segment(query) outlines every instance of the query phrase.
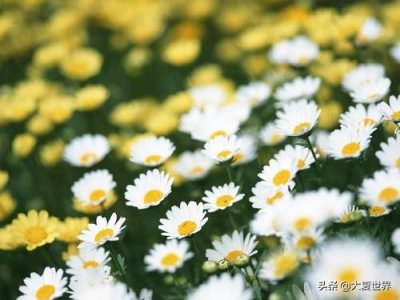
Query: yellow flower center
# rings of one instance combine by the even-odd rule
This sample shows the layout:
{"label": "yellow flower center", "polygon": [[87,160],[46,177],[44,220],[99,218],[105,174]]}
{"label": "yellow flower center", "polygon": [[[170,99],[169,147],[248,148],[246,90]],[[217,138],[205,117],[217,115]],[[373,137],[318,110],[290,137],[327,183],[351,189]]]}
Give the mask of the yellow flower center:
{"label": "yellow flower center", "polygon": [[345,156],[351,156],[357,153],[360,149],[360,144],[357,142],[352,142],[347,144],[342,148],[341,153]]}
{"label": "yellow flower center", "polygon": [[285,169],[286,170],[282,170],[275,174],[274,178],[273,176],[273,181],[274,185],[278,186],[281,185],[286,184],[289,180],[291,175],[290,171]]}
{"label": "yellow flower center", "polygon": [[145,163],[149,165],[156,164],[158,164],[161,160],[161,156],[159,155],[153,154],[155,155],[150,155],[145,158]]}
{"label": "yellow flower center", "polygon": [[233,156],[233,161],[237,163],[242,161],[244,159],[244,155],[240,153],[237,153],[237,154]]}
{"label": "yellow flower center", "polygon": [[224,137],[228,134],[224,131],[222,130],[218,130],[214,132],[210,135],[210,139],[215,139],[217,137],[222,136],[220,137]]}
{"label": "yellow flower center", "polygon": [[266,199],[266,203],[270,204],[271,205],[272,205],[278,200],[283,197],[284,194],[280,191],[276,192],[273,196]]}
{"label": "yellow flower center", "polygon": [[90,261],[86,261],[83,266],[84,269],[86,269],[90,267],[94,268],[98,266],[99,266],[98,262],[97,262],[93,260],[88,260]]}
{"label": "yellow flower center", "polygon": [[297,241],[297,247],[303,250],[306,250],[312,248],[315,244],[315,239],[313,237],[307,236],[301,236]]}
{"label": "yellow flower center", "polygon": [[192,175],[200,174],[204,172],[204,168],[201,166],[196,166],[192,168],[189,173]]}
{"label": "yellow flower center", "polygon": [[40,243],[46,239],[48,235],[46,230],[43,228],[39,226],[34,226],[27,228],[25,232],[25,239],[29,242],[27,243],[36,244]]}
{"label": "yellow flower center", "polygon": [[175,266],[179,260],[179,256],[174,253],[168,253],[163,257],[161,261],[161,265],[165,267]]}
{"label": "yellow flower center", "polygon": [[230,150],[222,150],[224,151],[220,151],[217,155],[218,158],[222,159],[226,159],[233,154],[232,153]]}
{"label": "yellow flower center", "polygon": [[399,293],[395,290],[391,289],[392,290],[384,290],[376,292],[375,295],[374,299],[377,300],[399,300],[400,298],[400,297]]}
{"label": "yellow flower center", "polygon": [[379,200],[383,201],[384,202],[391,202],[397,199],[399,194],[399,193],[396,188],[390,187],[386,187],[388,188],[384,188],[379,194]]}
{"label": "yellow flower center", "polygon": [[152,189],[147,192],[144,197],[144,203],[148,204],[150,203],[154,203],[158,202],[162,199],[163,195],[163,194],[160,190],[156,189]]}
{"label": "yellow flower center", "polygon": [[307,132],[310,126],[310,123],[308,122],[304,122],[299,124],[293,129],[294,134],[299,135],[304,133]]}
{"label": "yellow flower center", "polygon": [[52,295],[54,294],[56,290],[54,285],[46,284],[45,284],[38,289],[36,293],[36,299],[39,300],[47,300],[51,299]]}
{"label": "yellow flower center", "polygon": [[105,239],[112,237],[114,233],[112,229],[108,228],[105,228],[98,232],[95,237],[95,242],[98,243],[102,242]]}
{"label": "yellow flower center", "polygon": [[276,259],[275,266],[274,275],[279,278],[280,278],[290,273],[297,267],[298,263],[298,261],[296,256],[292,254],[283,254]]}
{"label": "yellow flower center", "polygon": [[400,156],[398,159],[397,157],[396,164],[395,162],[396,167],[400,169]]}
{"label": "yellow flower center", "polygon": [[297,162],[296,167],[299,169],[301,169],[305,167],[305,161],[303,159],[299,159]]}
{"label": "yellow flower center", "polygon": [[377,124],[376,123],[375,120],[374,120],[370,118],[364,118],[364,121],[363,119],[364,126],[373,125]]}
{"label": "yellow flower center", "polygon": [[181,223],[178,227],[178,233],[183,236],[187,236],[194,232],[197,227],[197,224],[194,222],[189,220]]}
{"label": "yellow flower center", "polygon": [[86,152],[88,153],[84,153],[80,158],[80,162],[85,165],[95,163],[98,159],[96,154],[91,152]]}
{"label": "yellow flower center", "polygon": [[97,189],[93,191],[92,191],[89,197],[91,201],[96,202],[100,201],[101,200],[106,196],[106,192],[102,189]]}
{"label": "yellow flower center", "polygon": [[357,270],[353,268],[346,268],[342,270],[341,270],[338,275],[337,277],[337,281],[340,282],[352,283],[357,281],[359,274]]}
{"label": "yellow flower center", "polygon": [[391,118],[395,120],[400,119],[400,109],[399,111],[393,112],[391,116]]}
{"label": "yellow flower center", "polygon": [[225,259],[229,261],[229,262],[233,262],[237,260],[238,257],[244,254],[243,251],[239,250],[234,250],[230,251],[226,256]]}
{"label": "yellow flower center", "polygon": [[219,207],[226,207],[232,202],[234,198],[230,195],[220,195],[216,200],[216,205]]}
{"label": "yellow flower center", "polygon": [[270,143],[272,144],[276,144],[283,140],[283,136],[278,134],[273,134],[270,138]]}
{"label": "yellow flower center", "polygon": [[295,229],[299,231],[303,231],[309,229],[311,226],[312,225],[312,221],[308,218],[307,217],[303,217],[298,219],[293,224]]}
{"label": "yellow flower center", "polygon": [[370,216],[374,216],[375,217],[380,216],[384,214],[386,210],[384,207],[378,206],[373,206],[368,209],[368,212]]}

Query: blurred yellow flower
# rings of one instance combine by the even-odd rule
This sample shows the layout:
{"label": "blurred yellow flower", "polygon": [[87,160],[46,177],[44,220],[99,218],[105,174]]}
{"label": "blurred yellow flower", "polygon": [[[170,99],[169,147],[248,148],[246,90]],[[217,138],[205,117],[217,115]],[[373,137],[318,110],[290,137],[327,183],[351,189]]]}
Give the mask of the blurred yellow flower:
{"label": "blurred yellow flower", "polygon": [[183,177],[178,174],[175,170],[175,164],[177,160],[177,157],[171,157],[162,165],[161,169],[165,170],[173,179],[174,177],[173,186],[180,186],[185,181]]}
{"label": "blurred yellow flower", "polygon": [[38,114],[32,117],[27,124],[27,127],[28,131],[35,135],[43,135],[48,133],[53,129],[53,125],[51,121],[46,117],[42,115]]}
{"label": "blurred yellow flower", "polygon": [[137,99],[119,104],[115,107],[111,113],[110,118],[110,122],[114,125],[123,127],[133,125],[142,125],[146,119],[153,111],[157,109],[157,105],[152,99],[148,98],[142,99]]}
{"label": "blurred yellow flower", "polygon": [[0,114],[4,114],[5,121],[14,122],[20,122],[26,119],[36,108],[36,102],[33,97],[19,98],[12,97],[10,98],[4,98],[0,100],[2,102],[3,102],[1,106],[4,108]]}
{"label": "blurred yellow flower", "polygon": [[9,192],[5,191],[0,193],[0,221],[2,221],[8,217],[8,216],[14,212],[16,206],[16,202],[15,201]]}
{"label": "blurred yellow flower", "polygon": [[107,99],[109,95],[108,91],[106,87],[102,85],[88,85],[77,91],[75,98],[75,109],[82,111],[87,111],[95,109],[101,106]]}
{"label": "blurred yellow flower", "polygon": [[167,97],[167,99],[163,102],[163,106],[165,110],[178,114],[182,114],[188,111],[189,111],[193,104],[192,98],[190,96],[187,92],[178,92],[180,93],[173,94]]}
{"label": "blurred yellow flower", "polygon": [[339,121],[340,115],[343,111],[342,107],[341,106],[338,102],[332,101],[331,102],[325,103],[319,106],[321,110],[318,123],[318,127],[322,129],[331,129],[337,125]]}
{"label": "blurred yellow flower", "polygon": [[0,250],[13,250],[21,246],[13,234],[12,229],[12,225],[7,225],[7,226],[0,228]]}
{"label": "blurred yellow flower", "polygon": [[210,84],[215,83],[223,78],[222,75],[222,71],[220,66],[216,64],[209,64],[198,67],[194,70],[190,75],[187,80],[187,83],[188,87],[198,86]]}
{"label": "blurred yellow flower", "polygon": [[72,256],[75,256],[79,254],[79,252],[77,244],[71,243],[73,244],[68,244],[67,249],[66,251],[62,252],[62,258],[64,261],[68,261]]}
{"label": "blurred yellow flower", "polygon": [[127,72],[131,74],[135,74],[151,61],[152,57],[152,53],[150,49],[143,47],[137,47],[132,49],[126,54],[126,55],[124,59],[124,67]]}
{"label": "blurred yellow flower", "polygon": [[148,117],[144,126],[148,131],[157,135],[166,135],[172,132],[177,128],[179,124],[179,120],[177,116],[173,113],[163,109],[159,109],[152,114]]}
{"label": "blurred yellow flower", "polygon": [[62,159],[64,148],[64,142],[61,140],[55,140],[44,145],[40,148],[39,153],[41,163],[45,166],[51,166],[55,165]]}
{"label": "blurred yellow flower", "polygon": [[102,65],[103,60],[100,54],[95,50],[87,48],[81,48],[72,52],[70,55],[65,58],[61,64],[61,70],[64,75],[69,78],[76,80],[84,80],[89,78],[99,73]]}
{"label": "blurred yellow flower", "polygon": [[52,43],[46,44],[42,46],[36,50],[33,58],[33,62],[36,67],[47,69],[52,68],[57,66],[67,55],[69,51],[68,47],[64,43],[58,42],[54,42]]}
{"label": "blurred yellow flower", "polygon": [[64,221],[60,222],[58,230],[59,232],[57,239],[63,242],[68,243],[73,243],[78,242],[77,236],[80,234],[82,230],[86,229],[89,222],[89,220],[87,217],[77,218],[67,217]]}
{"label": "blurred yellow flower", "polygon": [[196,39],[180,39],[182,40],[177,40],[169,42],[163,50],[162,55],[163,60],[171,64],[176,66],[180,66],[188,64],[195,60],[200,53],[200,41]]}
{"label": "blurred yellow flower", "polygon": [[56,97],[51,97],[44,100],[40,103],[39,109],[39,113],[46,118],[51,121],[57,124],[60,124],[65,122],[72,116],[74,107],[73,99],[69,97],[63,95]]}
{"label": "blurred yellow flower", "polygon": [[28,133],[23,133],[25,134],[21,134],[17,135],[13,141],[12,147],[13,149],[13,153],[17,156],[21,157],[25,157],[29,155],[35,146],[36,144],[36,139],[33,135]]}
{"label": "blurred yellow flower", "polygon": [[7,185],[9,178],[8,172],[4,170],[0,170],[0,190],[3,190],[6,185]]}

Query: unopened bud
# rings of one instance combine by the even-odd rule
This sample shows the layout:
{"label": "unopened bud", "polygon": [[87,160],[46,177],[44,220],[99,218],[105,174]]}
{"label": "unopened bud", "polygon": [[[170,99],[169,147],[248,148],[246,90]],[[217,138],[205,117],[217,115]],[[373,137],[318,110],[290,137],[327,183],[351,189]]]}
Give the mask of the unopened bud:
{"label": "unopened bud", "polygon": [[224,259],[223,259],[219,261],[218,264],[218,269],[220,270],[224,270],[228,269],[231,265],[231,264],[228,260]]}
{"label": "unopened bud", "polygon": [[237,257],[235,261],[233,262],[234,264],[235,265],[239,267],[244,267],[248,265],[250,260],[248,255],[244,254],[241,254],[241,255]]}
{"label": "unopened bud", "polygon": [[217,271],[218,270],[218,266],[216,262],[212,261],[205,261],[202,266],[202,270],[206,273],[213,273]]}

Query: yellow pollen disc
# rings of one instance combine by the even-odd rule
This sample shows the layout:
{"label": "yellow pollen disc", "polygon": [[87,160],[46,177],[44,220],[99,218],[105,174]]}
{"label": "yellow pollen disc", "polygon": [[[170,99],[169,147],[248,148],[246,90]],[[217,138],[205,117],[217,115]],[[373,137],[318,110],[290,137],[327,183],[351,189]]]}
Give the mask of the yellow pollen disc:
{"label": "yellow pollen disc", "polygon": [[193,233],[197,227],[197,224],[194,222],[189,220],[181,223],[178,227],[178,233],[183,236],[187,236]]}
{"label": "yellow pollen disc", "polygon": [[145,194],[144,199],[144,203],[146,203],[146,204],[159,202],[162,198],[163,197],[163,193],[159,190],[155,189],[151,190],[150,190]]}
{"label": "yellow pollen disc", "polygon": [[299,124],[293,129],[293,133],[297,135],[303,134],[303,133],[307,132],[310,126],[310,123],[308,122],[304,122]]}
{"label": "yellow pollen disc", "polygon": [[285,169],[286,170],[282,170],[275,174],[275,175],[273,178],[273,184],[277,186],[286,184],[289,180],[291,175],[290,171]]}
{"label": "yellow pollen disc", "polygon": [[48,235],[46,230],[43,228],[39,226],[33,226],[26,229],[24,235],[25,235],[25,239],[29,242],[28,243],[36,244],[41,242],[46,239]]}
{"label": "yellow pollen disc", "polygon": [[232,153],[230,150],[222,150],[224,151],[220,151],[217,155],[218,158],[222,159],[226,159],[233,154]]}
{"label": "yellow pollen disc", "polygon": [[297,162],[296,167],[299,169],[301,169],[305,167],[305,161],[303,159],[299,159]]}
{"label": "yellow pollen disc", "polygon": [[201,166],[196,166],[192,168],[189,173],[192,175],[200,174],[204,172],[204,168]]}
{"label": "yellow pollen disc", "polygon": [[92,191],[89,197],[91,201],[96,202],[101,200],[106,196],[106,192],[104,190],[100,189],[95,189],[97,190]]}
{"label": "yellow pollen disc", "polygon": [[379,96],[379,93],[375,93],[377,92],[373,93],[367,97],[367,98],[371,100],[372,99],[377,98],[375,97]]}
{"label": "yellow pollen disc", "polygon": [[84,269],[86,269],[90,267],[94,268],[98,266],[99,265],[98,262],[91,260],[86,262],[85,262],[83,266]]}
{"label": "yellow pollen disc", "polygon": [[163,257],[161,261],[161,265],[165,267],[175,266],[179,260],[179,256],[174,253],[168,253]]}
{"label": "yellow pollen disc", "polygon": [[238,257],[244,254],[243,251],[239,250],[234,250],[230,251],[226,256],[225,259],[229,261],[229,262],[233,262],[237,260]]}
{"label": "yellow pollen disc", "polygon": [[84,165],[93,163],[97,161],[98,159],[96,154],[91,152],[86,152],[88,153],[85,153],[81,156],[80,161]]}
{"label": "yellow pollen disc", "polygon": [[353,142],[349,143],[344,146],[343,147],[341,151],[342,155],[347,156],[351,156],[359,152],[360,148],[360,144],[356,142]]}
{"label": "yellow pollen disc", "polygon": [[399,195],[399,194],[398,190],[392,187],[386,187],[388,188],[384,188],[379,194],[379,200],[383,201],[384,202],[391,202],[397,199]]}
{"label": "yellow pollen disc", "polygon": [[227,133],[225,131],[221,130],[218,130],[214,132],[210,135],[210,139],[215,139],[215,138],[220,136],[223,137],[227,136]]}
{"label": "yellow pollen disc", "polygon": [[311,227],[312,223],[312,222],[309,218],[305,217],[304,217],[296,220],[293,225],[294,225],[294,228],[299,231],[303,231],[309,229]]}
{"label": "yellow pollen disc", "polygon": [[376,217],[379,216],[383,215],[386,211],[387,210],[383,207],[379,206],[373,206],[368,209],[368,212],[371,217],[372,216]]}
{"label": "yellow pollen disc", "polygon": [[216,200],[216,205],[219,207],[226,207],[232,202],[234,198],[230,195],[220,195]]}
{"label": "yellow pollen disc", "polygon": [[290,273],[297,267],[298,263],[297,257],[295,255],[289,254],[285,254],[280,256],[276,259],[275,266],[274,275],[279,278],[284,276]]}
{"label": "yellow pollen disc", "polygon": [[42,286],[37,290],[36,295],[36,299],[39,300],[48,300],[52,297],[56,290],[54,286],[54,285],[47,284]]}
{"label": "yellow pollen disc", "polygon": [[145,163],[149,165],[156,164],[157,164],[161,161],[161,157],[162,156],[154,154],[156,155],[150,155],[145,158]]}
{"label": "yellow pollen disc", "polygon": [[400,299],[400,295],[396,290],[390,289],[392,290],[384,290],[376,292],[375,295],[374,299],[377,300],[398,300]]}
{"label": "yellow pollen disc", "polygon": [[240,153],[237,154],[233,156],[233,161],[236,162],[240,162],[244,159],[244,155]]}
{"label": "yellow pollen disc", "polygon": [[377,124],[376,123],[375,120],[374,120],[370,118],[366,118],[363,120],[364,126],[373,125]]}
{"label": "yellow pollen disc", "polygon": [[400,119],[400,111],[395,111],[397,112],[392,113],[391,118],[395,120]]}
{"label": "yellow pollen disc", "polygon": [[102,242],[105,239],[112,237],[114,233],[112,229],[108,228],[105,228],[98,232],[95,237],[95,242],[98,243]]}
{"label": "yellow pollen disc", "polygon": [[273,134],[270,138],[270,143],[272,144],[276,144],[283,140],[283,136],[278,134]]}
{"label": "yellow pollen disc", "polygon": [[396,167],[400,169],[400,156],[398,159],[397,157],[396,164],[395,162]]}
{"label": "yellow pollen disc", "polygon": [[301,236],[297,241],[297,247],[303,250],[306,250],[312,248],[315,244],[315,239],[313,237],[307,236]]}
{"label": "yellow pollen disc", "polygon": [[271,205],[272,205],[278,200],[283,197],[284,194],[280,191],[276,192],[273,196],[266,199],[266,203],[270,204]]}
{"label": "yellow pollen disc", "polygon": [[340,282],[352,283],[358,280],[359,275],[357,270],[353,268],[347,268],[345,269],[344,269],[339,273],[337,277],[337,281]]}

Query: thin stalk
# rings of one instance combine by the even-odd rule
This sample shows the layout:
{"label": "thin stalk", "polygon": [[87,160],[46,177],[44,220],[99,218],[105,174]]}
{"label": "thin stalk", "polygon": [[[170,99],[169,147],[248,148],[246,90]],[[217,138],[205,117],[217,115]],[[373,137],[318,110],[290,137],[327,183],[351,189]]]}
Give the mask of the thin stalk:
{"label": "thin stalk", "polygon": [[229,181],[232,182],[234,182],[232,171],[231,166],[229,165],[225,167],[227,168],[226,169]]}
{"label": "thin stalk", "polygon": [[318,161],[317,156],[314,150],[311,142],[308,135],[304,138],[306,141],[307,145],[310,150],[315,161],[315,163],[317,167],[317,172],[318,172],[320,176],[321,174],[320,175],[321,170],[321,167],[319,163],[319,159]]}
{"label": "thin stalk", "polygon": [[117,269],[119,274],[123,278],[125,282],[128,282],[124,271],[122,267],[118,261],[116,253],[114,248],[111,242],[109,242],[106,244],[109,251],[110,252],[113,263]]}

